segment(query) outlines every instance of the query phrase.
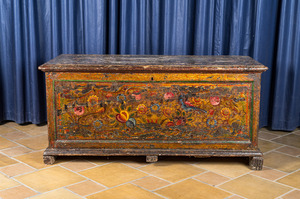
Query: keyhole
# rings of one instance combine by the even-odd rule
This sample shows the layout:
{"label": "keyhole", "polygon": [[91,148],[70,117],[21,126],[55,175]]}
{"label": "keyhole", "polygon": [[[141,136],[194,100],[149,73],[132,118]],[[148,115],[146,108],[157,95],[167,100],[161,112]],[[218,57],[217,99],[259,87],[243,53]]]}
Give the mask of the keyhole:
{"label": "keyhole", "polygon": [[151,81],[155,80],[153,79],[155,78],[151,77]]}

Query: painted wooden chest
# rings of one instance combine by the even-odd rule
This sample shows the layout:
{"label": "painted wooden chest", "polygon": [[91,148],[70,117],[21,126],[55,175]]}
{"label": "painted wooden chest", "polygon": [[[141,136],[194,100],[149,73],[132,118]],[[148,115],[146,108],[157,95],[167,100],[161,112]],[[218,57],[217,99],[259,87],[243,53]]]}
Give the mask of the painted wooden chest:
{"label": "painted wooden chest", "polygon": [[39,67],[46,74],[49,146],[44,153],[44,163],[53,164],[56,156],[96,156],[131,155],[146,156],[146,162],[156,162],[159,156],[184,156],[207,157],[216,156],[249,157],[251,169],[261,169],[263,161],[262,154],[258,148],[257,137],[259,116],[260,94],[260,74],[268,68],[247,56],[170,56],[148,55],[61,55]]}

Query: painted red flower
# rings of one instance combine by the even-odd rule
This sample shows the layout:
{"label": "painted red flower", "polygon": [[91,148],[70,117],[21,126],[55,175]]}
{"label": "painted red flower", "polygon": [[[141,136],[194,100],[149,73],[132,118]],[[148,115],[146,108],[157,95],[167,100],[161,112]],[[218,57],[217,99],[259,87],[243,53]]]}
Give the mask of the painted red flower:
{"label": "painted red flower", "polygon": [[139,101],[137,100],[141,100],[142,97],[141,94],[131,94],[135,99],[135,100]]}
{"label": "painted red flower", "polygon": [[220,98],[217,96],[213,96],[215,97],[210,97],[210,100],[211,104],[215,106],[220,104]]}
{"label": "painted red flower", "polygon": [[176,122],[177,127],[179,125],[183,125],[185,123],[184,119],[178,119]]}
{"label": "painted red flower", "polygon": [[87,99],[89,106],[93,106],[97,105],[98,101],[98,97],[95,95],[91,95],[90,97],[89,95],[88,101]]}
{"label": "painted red flower", "polygon": [[119,115],[118,113],[116,116],[117,121],[121,122],[122,123],[127,123],[125,122],[129,119],[129,115],[127,111],[121,111]]}
{"label": "painted red flower", "polygon": [[166,100],[173,99],[175,96],[172,92],[168,92],[164,94],[165,101]]}
{"label": "painted red flower", "polygon": [[105,97],[108,98],[112,97],[113,95],[110,93],[108,93],[108,95],[107,93]]}
{"label": "painted red flower", "polygon": [[230,109],[228,108],[223,108],[221,111],[222,116],[226,117],[230,115],[231,113]]}
{"label": "painted red flower", "polygon": [[187,106],[194,107],[194,105],[188,101],[184,102]]}
{"label": "painted red flower", "polygon": [[210,115],[213,115],[214,114],[214,110],[212,109],[210,109],[209,112]]}
{"label": "painted red flower", "polygon": [[174,122],[168,122],[166,125],[169,127],[174,126],[175,126]]}
{"label": "painted red flower", "polygon": [[137,111],[141,114],[145,114],[147,112],[147,108],[144,104],[140,104],[139,106],[138,104]]}
{"label": "painted red flower", "polygon": [[172,114],[172,109],[167,107],[168,108],[164,108],[163,110],[163,114],[167,117],[171,116]]}
{"label": "painted red flower", "polygon": [[84,107],[82,106],[78,106],[74,108],[74,113],[77,115],[83,115],[84,113]]}

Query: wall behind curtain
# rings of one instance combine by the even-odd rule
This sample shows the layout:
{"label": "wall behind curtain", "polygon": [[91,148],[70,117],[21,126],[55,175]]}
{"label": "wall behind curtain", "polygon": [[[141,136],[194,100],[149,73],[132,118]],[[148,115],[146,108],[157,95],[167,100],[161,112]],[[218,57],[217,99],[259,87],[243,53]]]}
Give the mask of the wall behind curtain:
{"label": "wall behind curtain", "polygon": [[79,0],[75,1],[61,0],[1,0],[0,5],[0,121],[11,120],[21,123],[27,122],[38,123],[46,121],[46,104],[44,78],[43,73],[37,70],[37,66],[47,61],[62,53],[101,54],[151,54],[182,55],[186,54],[197,55],[249,55],[270,68],[262,76],[262,84],[260,126],[267,126],[277,130],[293,130],[300,124],[300,3],[296,0],[254,0],[239,1],[233,0],[203,0],[199,1],[191,0],[154,0],[148,1],[132,0],[128,1],[112,0],[108,1],[100,0]]}

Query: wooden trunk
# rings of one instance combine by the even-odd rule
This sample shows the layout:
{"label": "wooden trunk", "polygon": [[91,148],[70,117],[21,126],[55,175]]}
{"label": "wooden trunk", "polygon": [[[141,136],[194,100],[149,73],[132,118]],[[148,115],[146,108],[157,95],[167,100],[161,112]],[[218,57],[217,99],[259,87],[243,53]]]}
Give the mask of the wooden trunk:
{"label": "wooden trunk", "polygon": [[61,55],[38,68],[46,73],[49,145],[44,154],[45,163],[53,164],[56,156],[74,156],[91,155],[95,156],[132,155],[146,156],[147,162],[156,162],[159,156],[192,156],[199,157],[222,156],[240,156],[249,157],[252,169],[262,169],[262,154],[258,148],[257,139],[260,97],[260,74],[268,68],[246,56],[169,56],[147,55]]}

